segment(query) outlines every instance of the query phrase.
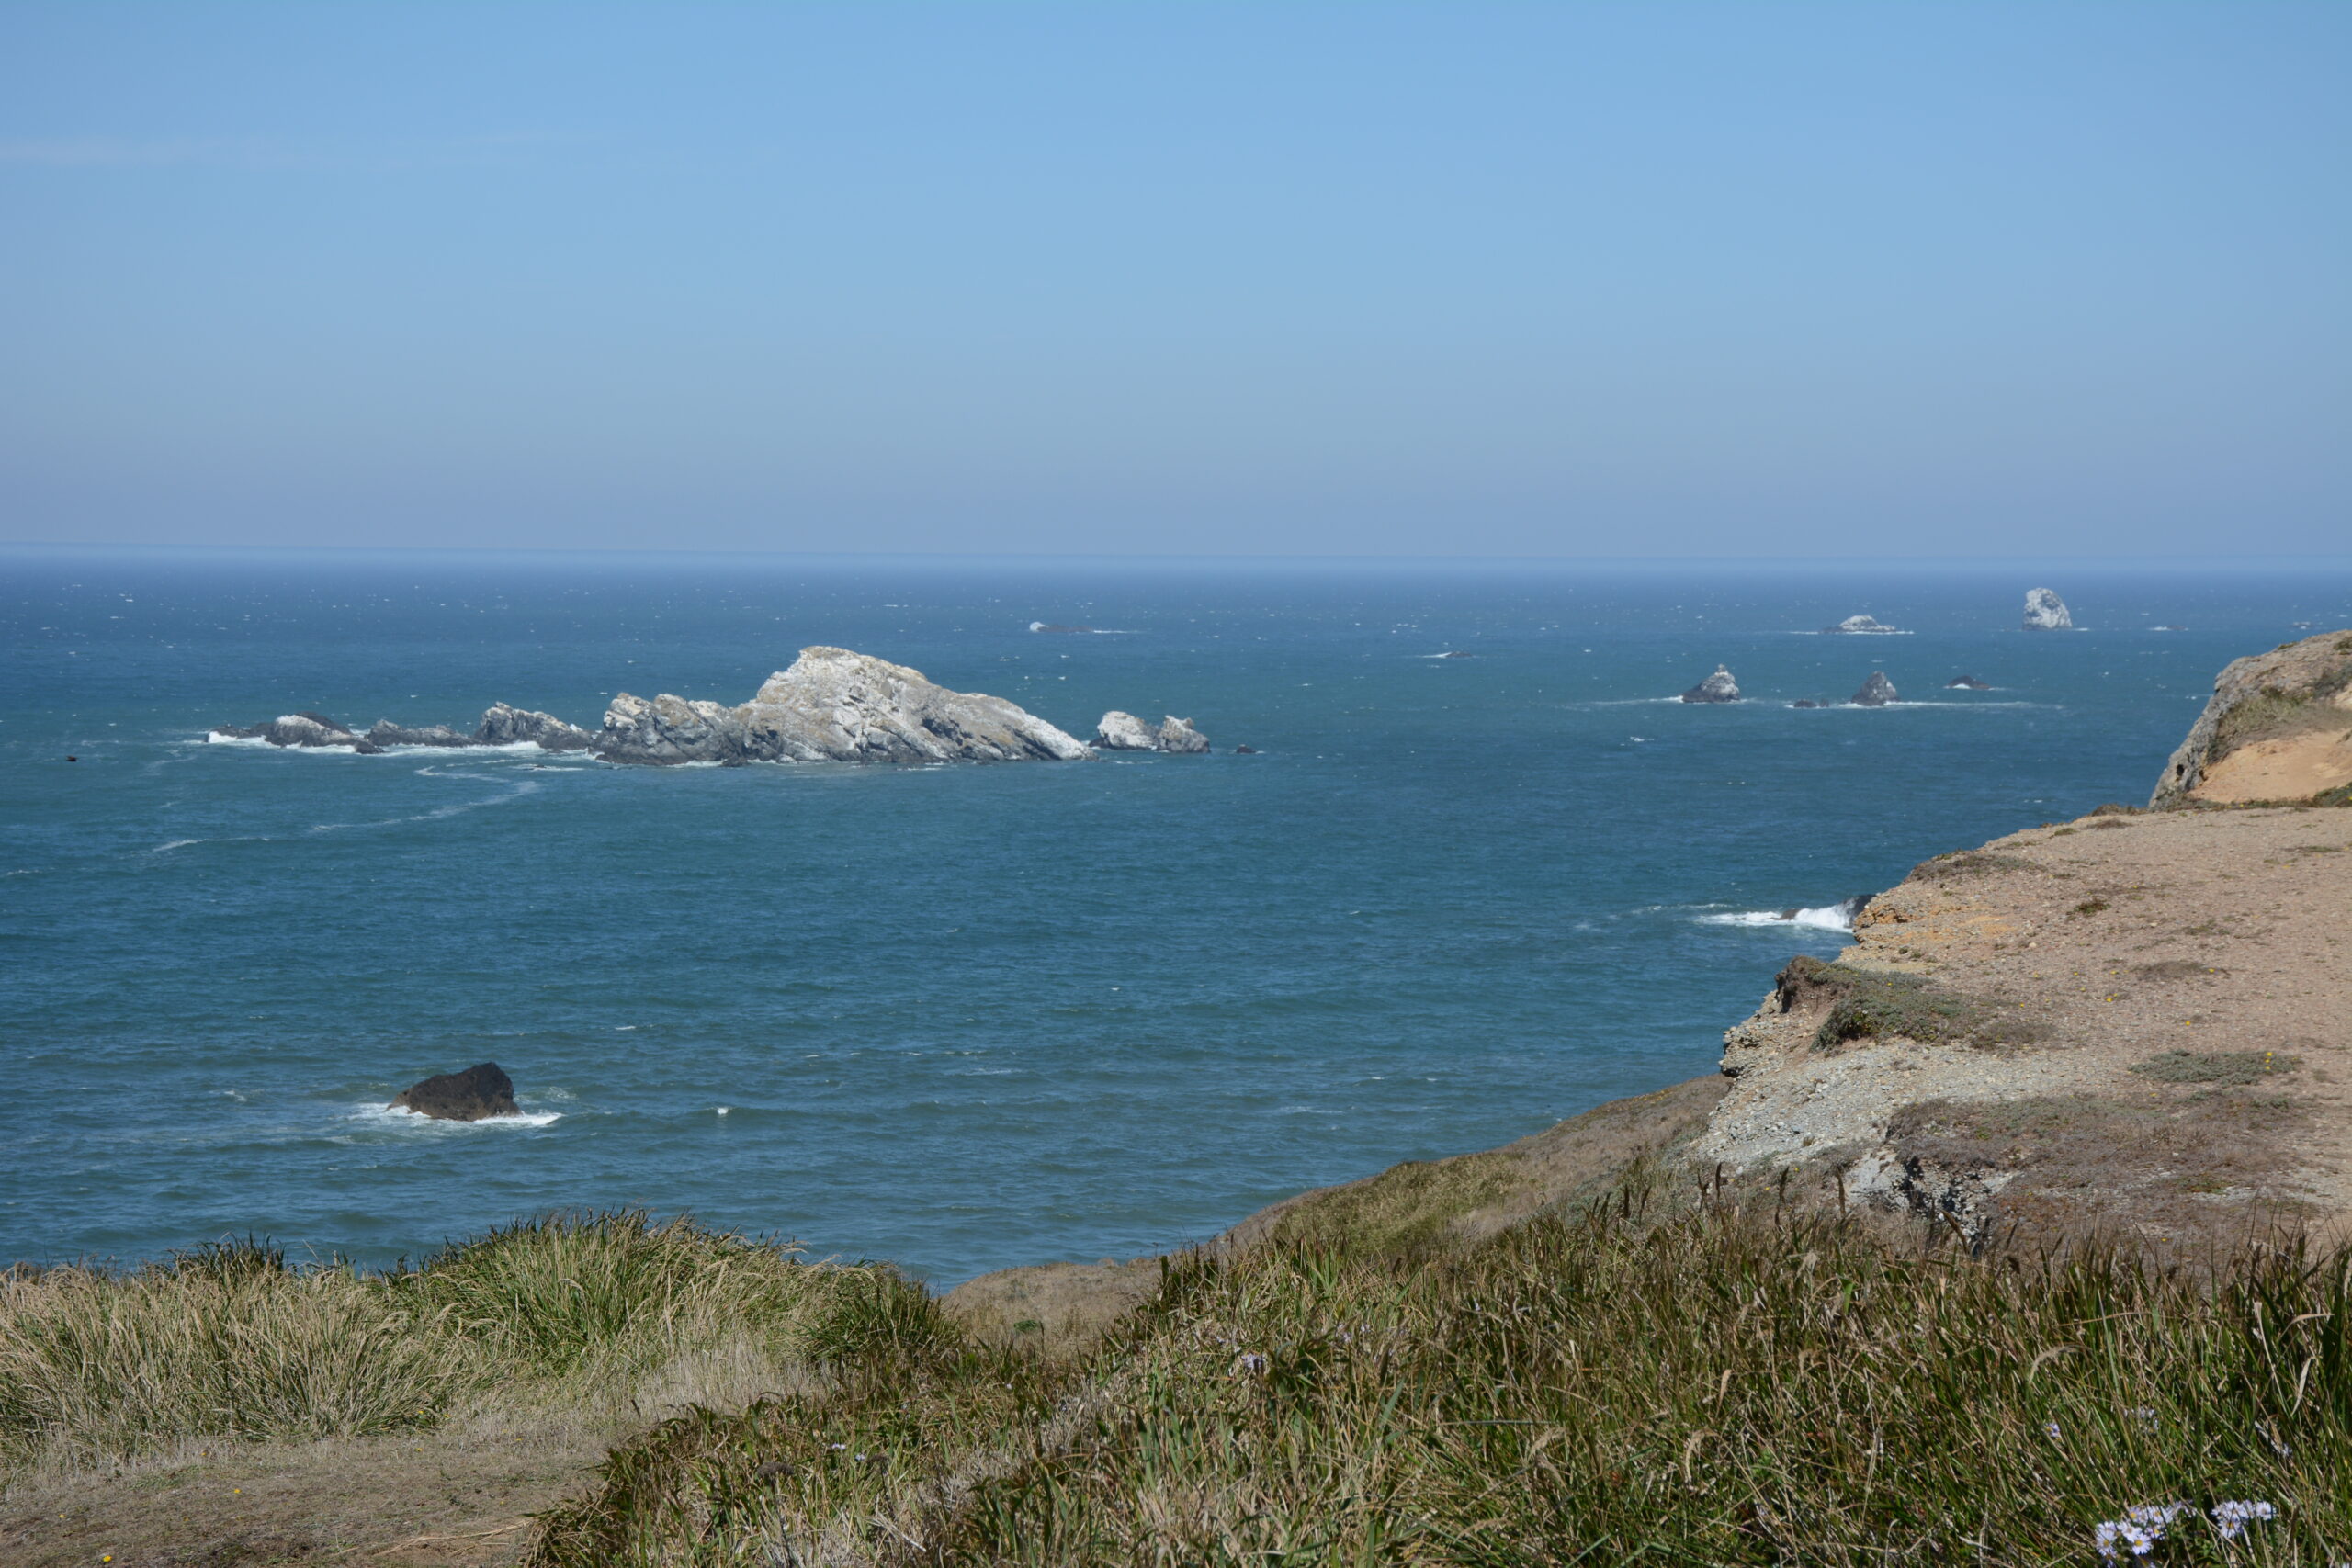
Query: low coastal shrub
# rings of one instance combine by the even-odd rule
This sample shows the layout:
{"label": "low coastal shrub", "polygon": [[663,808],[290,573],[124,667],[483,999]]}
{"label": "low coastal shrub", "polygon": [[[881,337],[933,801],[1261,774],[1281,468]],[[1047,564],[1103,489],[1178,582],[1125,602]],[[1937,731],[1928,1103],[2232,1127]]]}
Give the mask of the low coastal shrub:
{"label": "low coastal shrub", "polygon": [[370,1274],[342,1264],[297,1269],[277,1249],[254,1241],[204,1247],[132,1272],[67,1267],[0,1274],[0,1469],[104,1462],[202,1438],[257,1439],[366,1436],[431,1425],[487,1398],[608,1398],[681,1359],[745,1348],[782,1372],[810,1355],[811,1336],[843,1294],[864,1289],[878,1270],[808,1266],[788,1249],[706,1229],[683,1219],[658,1225],[638,1212],[533,1219],[446,1249],[417,1266]]}
{"label": "low coastal shrub", "polygon": [[2301,1065],[2300,1057],[2271,1052],[2199,1052],[2174,1050],[2160,1054],[2132,1066],[2130,1071],[2159,1082],[2241,1088],[2269,1077],[2298,1071]]}
{"label": "low coastal shrub", "polygon": [[824,1389],[668,1422],[611,1456],[599,1488],[550,1516],[531,1558],[537,1568],[622,1564],[1357,1564],[2083,1562],[2142,1532],[2154,1562],[2324,1563],[2352,1559],[2352,1275],[2344,1258],[2282,1242],[2185,1269],[2119,1247],[1973,1256],[1904,1242],[1816,1208],[1717,1201],[1650,1219],[1630,1190],[1572,1217],[1545,1218],[1444,1256],[1290,1247],[1168,1262],[1156,1292],[1088,1359],[1069,1366],[956,1341],[950,1329],[882,1341]]}

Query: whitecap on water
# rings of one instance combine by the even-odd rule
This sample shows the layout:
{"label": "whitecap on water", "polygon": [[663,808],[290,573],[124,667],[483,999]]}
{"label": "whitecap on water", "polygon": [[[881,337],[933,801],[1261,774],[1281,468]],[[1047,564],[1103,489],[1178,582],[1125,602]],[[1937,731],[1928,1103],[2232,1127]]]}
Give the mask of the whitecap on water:
{"label": "whitecap on water", "polygon": [[561,1119],[561,1112],[526,1111],[516,1115],[492,1117],[469,1122],[428,1117],[403,1108],[388,1105],[365,1104],[352,1108],[347,1120],[364,1124],[416,1133],[457,1133],[482,1129],[543,1128]]}
{"label": "whitecap on water", "polygon": [[1792,927],[1850,932],[1854,917],[1859,911],[1860,900],[1849,900],[1825,907],[1714,913],[1699,916],[1701,922],[1749,927]]}

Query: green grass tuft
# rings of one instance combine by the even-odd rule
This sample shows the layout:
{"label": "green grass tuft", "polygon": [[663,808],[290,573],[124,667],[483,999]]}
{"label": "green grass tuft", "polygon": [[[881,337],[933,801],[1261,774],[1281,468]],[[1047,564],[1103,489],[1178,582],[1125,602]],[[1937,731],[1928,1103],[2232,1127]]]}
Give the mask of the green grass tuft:
{"label": "green grass tuft", "polygon": [[2175,1050],[2162,1053],[2132,1066],[2130,1071],[2160,1082],[2241,1087],[2278,1075],[2295,1072],[2302,1066],[2300,1057],[2267,1051],[2211,1053]]}

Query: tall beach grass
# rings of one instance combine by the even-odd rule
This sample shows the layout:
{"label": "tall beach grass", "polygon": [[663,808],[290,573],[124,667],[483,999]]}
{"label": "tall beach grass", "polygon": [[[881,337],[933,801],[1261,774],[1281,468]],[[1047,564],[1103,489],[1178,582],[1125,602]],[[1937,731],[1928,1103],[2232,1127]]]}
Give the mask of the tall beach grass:
{"label": "tall beach grass", "polygon": [[877,1270],[807,1265],[788,1249],[634,1212],[537,1218],[446,1249],[418,1265],[374,1274],[341,1265],[294,1268],[278,1249],[254,1242],[208,1247],[130,1273],[75,1267],[0,1273],[0,1472],[84,1466],[157,1452],[191,1439],[294,1439],[359,1437],[433,1426],[486,1401],[612,1401],[697,1360],[728,1359],[770,1392],[794,1386],[808,1337],[822,1327],[838,1293],[865,1287]]}

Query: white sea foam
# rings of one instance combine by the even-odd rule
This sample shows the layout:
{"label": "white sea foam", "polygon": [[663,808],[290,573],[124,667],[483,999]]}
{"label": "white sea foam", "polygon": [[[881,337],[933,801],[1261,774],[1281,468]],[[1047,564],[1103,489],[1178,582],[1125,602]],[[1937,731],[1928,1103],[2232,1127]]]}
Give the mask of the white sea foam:
{"label": "white sea foam", "polygon": [[183,839],[171,841],[156,846],[148,852],[154,854],[161,854],[181,848],[209,841],[202,839]]}
{"label": "white sea foam", "polygon": [[514,1115],[492,1117],[469,1122],[428,1117],[402,1107],[368,1104],[354,1107],[348,1119],[360,1123],[414,1132],[463,1132],[480,1129],[544,1128],[561,1119],[561,1112],[528,1111]]}
{"label": "white sea foam", "polygon": [[1748,927],[1789,927],[1851,932],[1854,911],[1846,903],[1825,907],[1706,914],[1700,917],[1701,922]]}
{"label": "white sea foam", "polygon": [[244,737],[232,736],[217,731],[210,731],[201,739],[184,743],[190,744],[228,745],[252,748],[271,749],[269,741],[261,737]]}

